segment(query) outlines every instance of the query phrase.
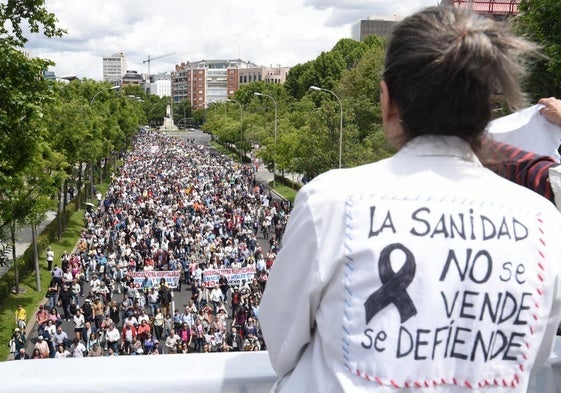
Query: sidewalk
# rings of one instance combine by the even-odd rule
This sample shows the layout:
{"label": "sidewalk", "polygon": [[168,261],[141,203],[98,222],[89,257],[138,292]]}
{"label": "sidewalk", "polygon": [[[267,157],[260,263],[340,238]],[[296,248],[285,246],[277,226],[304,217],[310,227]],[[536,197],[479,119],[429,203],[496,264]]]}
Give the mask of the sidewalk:
{"label": "sidewalk", "polygon": [[[32,239],[31,228],[29,227],[25,227],[19,229],[16,233],[16,258],[18,258],[24,254],[31,244]],[[46,226],[56,218],[56,212],[47,212],[45,220],[37,227],[37,234],[40,234]],[[33,319],[37,310],[33,310],[33,312],[28,314],[29,316],[29,321],[26,327],[25,335],[30,343],[30,334],[34,329],[35,324]],[[10,269],[13,264],[11,257],[11,251],[10,253],[10,259],[6,266],[0,266],[0,277],[4,275]],[[9,353],[7,360],[13,360],[14,354]]]}
{"label": "sidewalk", "polygon": [[[263,184],[266,188],[270,188],[269,185],[273,180],[273,173],[267,169],[265,165],[261,164],[259,166],[255,177],[257,181]],[[285,174],[285,178],[301,185],[302,183],[301,181],[302,175],[300,175],[289,173],[290,174]],[[280,199],[284,199],[284,197],[279,194],[273,189],[271,187],[271,191]],[[277,173],[277,179],[281,176]]]}
{"label": "sidewalk", "polygon": [[[32,236],[30,227],[24,227],[17,230],[16,235],[16,257],[22,256],[31,244]],[[47,212],[45,220],[37,227],[37,234],[40,234],[46,226],[56,218],[56,212],[52,211],[53,212]],[[11,267],[13,263],[11,251],[10,252],[9,259],[10,259],[6,266],[0,266],[0,277],[2,277]]]}

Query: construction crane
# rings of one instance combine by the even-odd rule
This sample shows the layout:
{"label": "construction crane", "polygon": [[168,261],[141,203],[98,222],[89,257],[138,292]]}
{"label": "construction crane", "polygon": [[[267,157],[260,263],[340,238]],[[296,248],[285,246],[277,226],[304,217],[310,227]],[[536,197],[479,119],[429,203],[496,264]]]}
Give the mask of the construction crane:
{"label": "construction crane", "polygon": [[143,65],[145,63],[147,63],[148,73],[148,80],[150,80],[150,65],[153,60],[156,60],[164,58],[175,54],[175,52],[173,53],[171,53],[155,57],[151,57],[149,54],[147,59],[143,61]]}

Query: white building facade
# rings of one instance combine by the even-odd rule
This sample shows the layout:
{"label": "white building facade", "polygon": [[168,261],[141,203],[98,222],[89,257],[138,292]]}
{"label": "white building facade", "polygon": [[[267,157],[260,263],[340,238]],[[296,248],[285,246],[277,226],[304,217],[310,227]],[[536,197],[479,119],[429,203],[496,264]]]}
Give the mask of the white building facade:
{"label": "white building facade", "polygon": [[150,84],[150,94],[159,96],[160,97],[170,97],[171,95],[171,81],[169,80],[158,80]]}
{"label": "white building facade", "polygon": [[126,55],[122,53],[116,53],[112,55],[103,57],[103,80],[111,82],[121,82],[122,78],[127,72],[127,68]]}

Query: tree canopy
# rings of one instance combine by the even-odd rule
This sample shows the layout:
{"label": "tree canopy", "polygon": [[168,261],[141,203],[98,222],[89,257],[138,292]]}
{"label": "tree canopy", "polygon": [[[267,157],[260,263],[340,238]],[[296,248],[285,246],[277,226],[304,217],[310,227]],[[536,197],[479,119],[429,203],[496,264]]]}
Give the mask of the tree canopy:
{"label": "tree canopy", "polygon": [[519,7],[520,13],[515,22],[520,33],[528,37],[542,46],[542,51],[545,57],[532,60],[530,67],[530,74],[526,82],[526,90],[534,100],[539,98],[552,96],[561,97],[561,2],[557,0],[521,0]]}
{"label": "tree canopy", "polygon": [[[292,67],[284,85],[277,85],[258,82],[242,85],[233,98],[242,104],[244,113],[242,144],[244,149],[252,145],[262,146],[258,153],[271,170],[274,162],[279,173],[288,172],[305,174],[307,178],[312,178],[323,172],[338,166],[340,137],[341,109],[343,113],[343,129],[342,160],[343,166],[359,165],[388,156],[392,151],[386,143],[381,123],[379,103],[379,88],[384,56],[385,41],[378,37],[369,37],[364,43],[342,38],[329,52],[322,52],[316,59]],[[227,102],[212,104],[207,111],[204,129],[212,133],[224,143],[238,146],[240,142],[239,114]],[[256,91],[273,97],[277,104],[277,136],[275,142],[274,129],[274,102],[265,96],[255,96]],[[309,90],[312,85],[331,92]],[[335,96],[341,100],[341,108]]]}

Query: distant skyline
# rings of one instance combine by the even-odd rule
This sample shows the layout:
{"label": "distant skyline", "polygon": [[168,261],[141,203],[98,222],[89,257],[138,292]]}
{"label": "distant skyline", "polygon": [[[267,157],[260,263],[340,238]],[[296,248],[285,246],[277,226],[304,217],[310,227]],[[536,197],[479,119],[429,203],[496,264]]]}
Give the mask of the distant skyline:
{"label": "distant skyline", "polygon": [[47,9],[56,15],[60,27],[67,29],[67,34],[61,38],[48,39],[38,35],[31,36],[26,48],[35,56],[52,60],[57,64],[50,69],[58,76],[70,75],[102,81],[102,57],[123,51],[127,58],[127,69],[147,74],[147,64],[143,64],[144,60],[174,53],[169,56],[151,61],[150,73],[170,72],[181,62],[209,59],[240,59],[264,66],[291,66],[315,59],[322,51],[329,51],[342,38],[350,38],[352,24],[371,15],[396,17],[404,17],[426,6],[439,4],[438,0],[287,0],[282,1],[264,0],[208,0],[197,2],[182,0],[46,0]]}

